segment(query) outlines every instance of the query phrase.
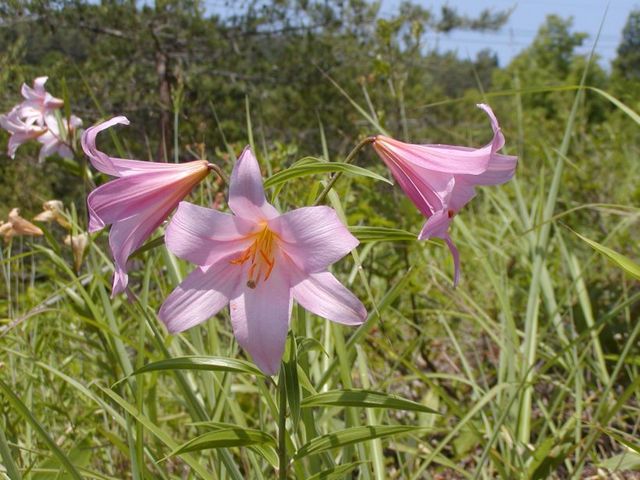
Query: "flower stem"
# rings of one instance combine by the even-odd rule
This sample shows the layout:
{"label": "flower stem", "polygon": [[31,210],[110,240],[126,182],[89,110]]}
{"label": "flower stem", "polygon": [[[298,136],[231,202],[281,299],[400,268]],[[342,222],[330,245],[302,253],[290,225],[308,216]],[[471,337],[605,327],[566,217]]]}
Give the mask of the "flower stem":
{"label": "flower stem", "polygon": [[216,165],[212,163],[208,163],[207,166],[210,170],[214,171],[218,176],[224,183],[225,185],[229,185],[229,179],[219,166]]}
{"label": "flower stem", "polygon": [[[315,201],[313,205],[317,206],[324,201],[327,195],[342,174],[342,172],[336,172],[331,178],[323,190]],[[352,162],[358,152],[364,147],[370,143],[372,143],[376,140],[374,136],[369,136],[359,142],[353,149],[345,159],[344,163],[348,164]]]}
{"label": "flower stem", "polygon": [[284,369],[282,365],[278,379],[279,401],[279,410],[278,433],[278,448],[279,468],[279,472],[278,476],[279,480],[287,480],[287,466],[286,439],[286,410],[287,402]]}

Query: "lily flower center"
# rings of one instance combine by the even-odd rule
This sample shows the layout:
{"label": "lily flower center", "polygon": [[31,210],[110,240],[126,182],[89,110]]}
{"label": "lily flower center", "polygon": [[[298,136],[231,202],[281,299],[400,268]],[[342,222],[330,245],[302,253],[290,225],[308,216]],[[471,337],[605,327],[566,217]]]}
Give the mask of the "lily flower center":
{"label": "lily flower center", "polygon": [[250,261],[250,266],[248,272],[247,287],[254,289],[261,280],[266,282],[271,274],[275,265],[275,258],[274,254],[276,246],[277,235],[268,228],[266,223],[262,230],[251,235],[254,239],[250,246],[246,249],[236,258],[229,262],[236,265],[242,265]]}

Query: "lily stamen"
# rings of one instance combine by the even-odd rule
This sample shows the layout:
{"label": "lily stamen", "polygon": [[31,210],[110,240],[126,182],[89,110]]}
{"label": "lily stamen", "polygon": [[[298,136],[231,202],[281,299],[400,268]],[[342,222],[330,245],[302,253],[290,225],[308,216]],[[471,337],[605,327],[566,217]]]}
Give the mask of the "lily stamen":
{"label": "lily stamen", "polygon": [[250,236],[256,237],[252,244],[240,254],[240,256],[230,261],[231,264],[237,265],[241,265],[250,260],[251,264],[248,273],[248,280],[246,284],[249,288],[255,288],[260,281],[262,276],[262,281],[267,281],[275,265],[275,259],[273,255],[273,237],[276,235],[265,225],[259,233],[255,233]]}

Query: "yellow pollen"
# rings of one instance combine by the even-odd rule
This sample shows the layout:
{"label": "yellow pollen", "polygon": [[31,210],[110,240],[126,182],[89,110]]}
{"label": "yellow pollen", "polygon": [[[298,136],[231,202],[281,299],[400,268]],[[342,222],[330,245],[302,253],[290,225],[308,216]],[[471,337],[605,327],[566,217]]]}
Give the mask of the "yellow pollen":
{"label": "yellow pollen", "polygon": [[274,255],[276,234],[271,231],[265,224],[263,229],[258,232],[251,235],[254,239],[250,246],[246,249],[236,258],[229,262],[236,265],[242,265],[250,261],[250,266],[248,272],[247,287],[254,289],[261,280],[266,282],[271,274],[275,265],[275,259]]}

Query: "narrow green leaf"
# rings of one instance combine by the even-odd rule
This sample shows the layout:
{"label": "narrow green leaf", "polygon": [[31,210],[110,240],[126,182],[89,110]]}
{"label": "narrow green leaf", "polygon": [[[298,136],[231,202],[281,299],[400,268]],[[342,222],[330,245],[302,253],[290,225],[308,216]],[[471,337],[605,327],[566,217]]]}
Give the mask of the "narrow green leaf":
{"label": "narrow green leaf", "polygon": [[82,477],[78,471],[53,439],[49,436],[44,428],[28,408],[15,394],[10,386],[0,380],[0,388],[13,408],[29,423],[33,429],[39,436],[66,470],[71,477],[77,480],[82,480]]}
{"label": "narrow green leaf", "polygon": [[429,430],[429,427],[422,427],[403,425],[377,425],[373,426],[366,426],[354,427],[333,433],[327,434],[314,438],[299,449],[294,456],[294,460],[298,460],[309,455],[313,455],[327,451],[332,449],[376,439],[409,434]]}
{"label": "narrow green leaf", "polygon": [[0,459],[2,459],[7,474],[11,480],[21,480],[22,477],[18,468],[14,461],[12,453],[6,439],[4,432],[4,428],[0,425]]}
{"label": "narrow green leaf", "polygon": [[599,464],[600,467],[612,471],[630,471],[628,470],[640,471],[640,455],[632,451],[628,451],[605,460]]}
{"label": "narrow green leaf", "polygon": [[621,110],[638,124],[640,125],[640,115],[633,110],[625,104],[605,91],[595,87],[587,87],[588,90],[595,92],[602,96],[608,100]]}
{"label": "narrow green leaf", "polygon": [[254,445],[257,444],[275,444],[275,440],[268,434],[259,430],[239,427],[225,428],[205,433],[181,445],[171,452],[170,456],[176,455],[184,453],[212,449]]}
{"label": "narrow green leaf", "polygon": [[417,236],[407,231],[399,229],[384,227],[360,226],[350,226],[349,229],[351,233],[359,239],[361,243],[379,241],[390,241],[394,242],[399,241],[413,241],[417,240]]}
{"label": "narrow green leaf", "polygon": [[360,407],[365,408],[381,408],[422,412],[438,414],[439,412],[416,402],[393,395],[369,390],[335,390],[321,393],[304,398],[302,402],[302,408],[324,406]]}
{"label": "narrow green leaf", "polygon": [[640,280],[640,266],[625,256],[613,250],[583,236],[576,232],[574,232],[577,236],[592,247],[592,248],[608,258],[630,275],[636,279]]}
{"label": "narrow green leaf", "polygon": [[550,437],[536,445],[533,457],[529,465],[528,472],[526,478],[533,480],[541,480],[549,478],[556,471],[558,467],[566,458],[571,445],[566,443],[556,445],[556,438]]}
{"label": "narrow green leaf", "polygon": [[392,184],[390,180],[378,174],[364,168],[345,163],[337,162],[314,161],[295,165],[277,173],[265,180],[264,187],[269,188],[277,186],[296,178],[312,175],[337,172],[366,177]]}
{"label": "narrow green leaf", "polygon": [[[40,463],[35,469],[39,473],[34,473],[30,476],[30,480],[67,480],[72,477],[67,474],[60,474],[58,463],[54,457],[49,457]],[[67,456],[74,466],[81,471],[87,471],[92,457],[93,451],[89,442],[87,439],[83,439],[81,442],[70,450]]]}
{"label": "narrow green leaf", "polygon": [[260,376],[265,376],[256,366],[247,361],[225,357],[205,356],[183,356],[159,361],[148,364],[138,370],[134,371],[132,375],[136,375],[156,371],[189,370],[195,370],[218,371],[234,373],[245,373]]}
{"label": "narrow green leaf", "polygon": [[164,245],[165,241],[164,235],[147,242],[140,247],[131,254],[129,258],[135,258],[141,256],[145,252],[151,250],[160,246]]}
{"label": "narrow green leaf", "polygon": [[333,467],[318,473],[308,478],[307,480],[336,480],[344,477],[349,473],[360,465],[369,462],[364,462],[353,462]]}
{"label": "narrow green leaf", "polygon": [[[111,390],[97,385],[100,390],[131,415],[159,440],[172,450],[178,449],[179,447],[170,434],[158,426],[147,417],[137,410],[138,409]],[[214,476],[208,472],[206,468],[201,465],[194,457],[187,453],[181,456],[182,460],[192,468],[194,472],[198,473],[201,477],[207,480],[213,480]]]}
{"label": "narrow green leaf", "polygon": [[277,469],[279,461],[277,452],[274,446],[270,444],[255,444],[247,447],[261,456],[275,469]]}
{"label": "narrow green leaf", "polygon": [[296,429],[300,419],[301,398],[300,385],[298,375],[297,349],[294,335],[290,334],[287,338],[287,346],[283,363],[285,379],[284,377],[287,399],[294,427]]}

